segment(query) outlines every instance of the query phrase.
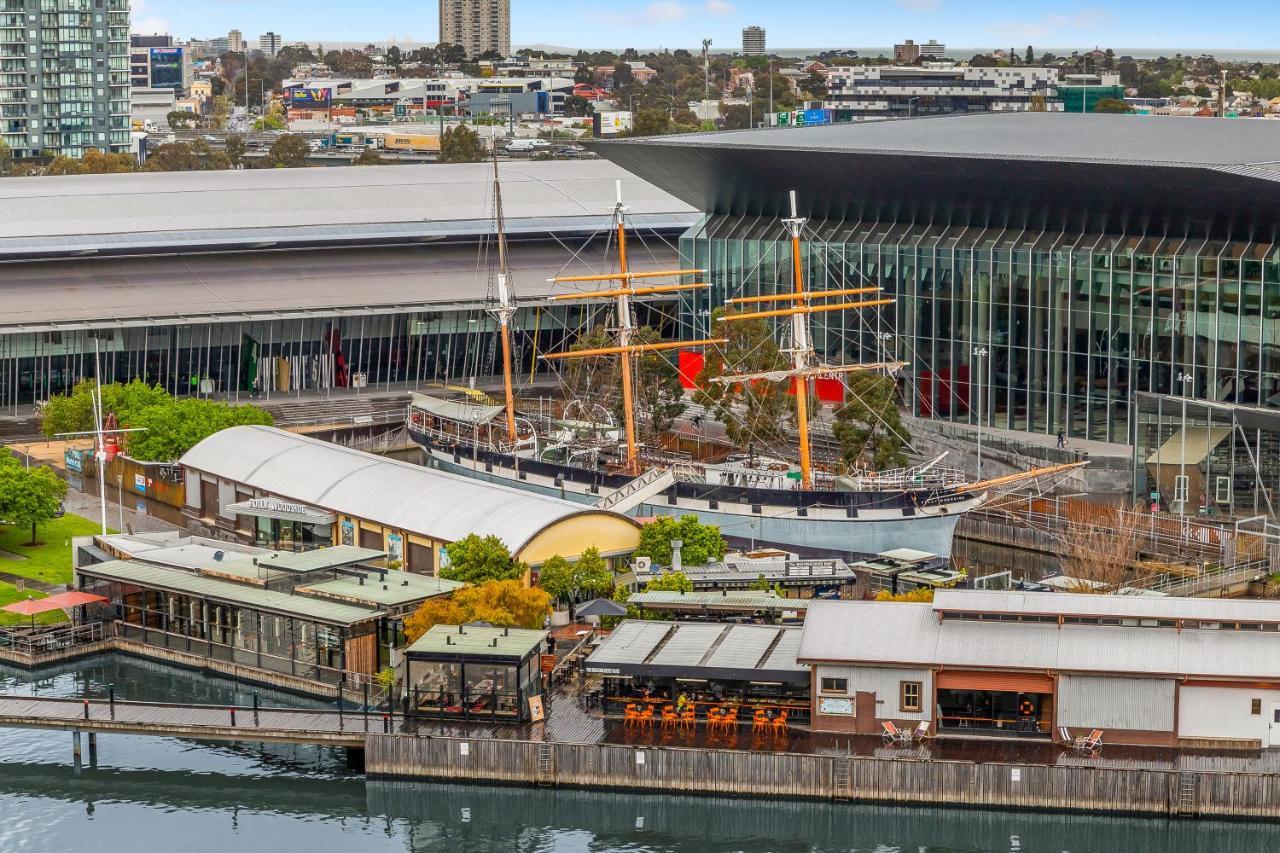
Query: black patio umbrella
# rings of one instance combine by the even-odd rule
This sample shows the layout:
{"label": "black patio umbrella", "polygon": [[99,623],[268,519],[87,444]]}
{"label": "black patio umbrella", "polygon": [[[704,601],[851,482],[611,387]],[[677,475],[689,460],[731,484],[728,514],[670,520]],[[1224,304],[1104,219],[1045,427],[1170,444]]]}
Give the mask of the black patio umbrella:
{"label": "black patio umbrella", "polygon": [[576,617],[582,617],[595,616],[599,617],[610,616],[624,616],[628,613],[626,606],[609,599],[597,598],[576,607],[574,612]]}

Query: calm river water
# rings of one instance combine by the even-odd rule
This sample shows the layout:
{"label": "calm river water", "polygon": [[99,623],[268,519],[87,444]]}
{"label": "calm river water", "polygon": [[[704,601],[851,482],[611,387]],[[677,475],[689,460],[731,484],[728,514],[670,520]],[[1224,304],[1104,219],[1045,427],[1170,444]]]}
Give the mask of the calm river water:
{"label": "calm river water", "polygon": [[[214,744],[142,737],[100,736],[98,766],[73,779],[69,733],[0,729],[0,851],[170,853],[449,851],[644,853],[651,851],[890,851],[942,853],[965,851],[1166,851],[1170,853],[1273,851],[1280,849],[1280,826],[1154,821],[1012,813],[762,802],[758,801],[364,781],[346,770],[340,752],[313,748]],[[251,702],[248,691],[230,682],[123,657],[109,656],[35,674],[0,668],[0,692],[105,696],[108,683],[115,683],[117,696],[148,701]],[[260,691],[262,704],[305,706],[313,703],[289,695]]]}

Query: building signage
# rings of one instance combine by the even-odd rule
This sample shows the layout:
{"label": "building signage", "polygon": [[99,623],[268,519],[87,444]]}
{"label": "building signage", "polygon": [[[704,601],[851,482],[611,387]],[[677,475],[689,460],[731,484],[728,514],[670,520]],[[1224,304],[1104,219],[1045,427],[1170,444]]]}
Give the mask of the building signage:
{"label": "building signage", "polygon": [[403,562],[403,537],[398,533],[390,533],[387,537],[387,545],[388,559],[396,561]]}
{"label": "building signage", "polygon": [[289,105],[296,109],[324,109],[330,106],[330,89],[294,89],[289,92]]}
{"label": "building signage", "polygon": [[854,716],[854,705],[852,700],[847,698],[841,698],[823,697],[819,699],[819,713],[824,714],[833,715]]}
{"label": "building signage", "polygon": [[355,530],[353,522],[347,519],[343,519],[340,525],[340,538],[341,544],[350,546],[355,544]]}
{"label": "building signage", "polygon": [[83,474],[83,452],[76,450],[68,449],[64,451],[64,464],[67,471],[72,473]]}
{"label": "building signage", "polygon": [[334,523],[336,517],[333,513],[303,504],[272,497],[260,497],[228,505],[226,509],[231,513],[309,524],[327,525]]}
{"label": "building signage", "polygon": [[137,492],[145,494],[147,490],[147,483],[145,475],[141,474],[135,474],[134,481],[134,487]]}
{"label": "building signage", "polygon": [[150,51],[150,84],[152,88],[162,88],[181,89],[183,85],[183,47],[152,47]]}

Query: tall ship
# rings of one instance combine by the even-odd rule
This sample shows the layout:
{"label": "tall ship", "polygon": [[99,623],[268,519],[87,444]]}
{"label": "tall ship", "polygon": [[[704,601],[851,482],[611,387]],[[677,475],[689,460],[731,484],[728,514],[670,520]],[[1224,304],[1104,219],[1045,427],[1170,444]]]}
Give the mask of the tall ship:
{"label": "tall ship", "polygon": [[958,520],[999,491],[1077,466],[1056,466],[975,483],[937,457],[923,464],[875,472],[815,460],[810,412],[810,382],[866,370],[890,375],[906,364],[887,361],[846,365],[824,364],[813,347],[809,317],[818,312],[864,310],[893,302],[873,286],[823,290],[806,290],[801,243],[805,223],[791,194],[791,216],[781,221],[791,244],[791,291],[728,300],[719,328],[746,321],[784,321],[786,363],[765,371],[721,374],[712,381],[728,384],[788,382],[794,399],[795,445],[768,454],[715,441],[690,451],[674,441],[641,442],[637,436],[637,361],[652,353],[724,346],[728,338],[670,341],[638,339],[633,299],[709,287],[681,281],[706,273],[698,268],[635,272],[629,269],[626,212],[619,187],[611,224],[616,245],[616,272],[554,278],[567,289],[551,300],[613,303],[611,338],[607,344],[542,354],[546,360],[617,359],[615,376],[621,393],[614,411],[571,396],[552,405],[522,406],[513,389],[511,324],[516,308],[503,223],[501,188],[494,161],[494,191],[497,261],[490,307],[501,342],[504,393],[501,404],[415,393],[408,410],[407,432],[425,450],[426,464],[441,470],[642,517],[693,514],[735,541],[793,549],[799,553],[877,554],[903,547],[949,557]]}

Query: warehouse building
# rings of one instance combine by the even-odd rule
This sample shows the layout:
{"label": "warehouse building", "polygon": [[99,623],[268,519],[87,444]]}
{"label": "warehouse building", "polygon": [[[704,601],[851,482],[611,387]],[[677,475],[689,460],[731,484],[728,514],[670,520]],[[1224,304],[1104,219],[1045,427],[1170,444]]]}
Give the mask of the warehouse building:
{"label": "warehouse building", "polygon": [[1055,739],[1103,730],[1104,743],[1254,749],[1280,745],[1280,603],[1268,601],[939,590],[932,603],[814,601],[809,603],[798,660],[812,667],[813,725],[815,730],[875,734],[886,720],[913,726],[925,720],[936,735]]}
{"label": "warehouse building", "polygon": [[411,573],[434,575],[447,563],[446,545],[472,534],[498,536],[517,559],[534,568],[557,554],[573,560],[593,546],[606,558],[628,556],[639,544],[639,524],[624,515],[461,476],[344,447],[271,427],[242,425],[216,433],[196,445],[179,460],[186,479],[184,511],[248,543],[256,536],[259,511],[278,515],[282,510],[318,520],[310,526],[311,541],[381,550]]}

